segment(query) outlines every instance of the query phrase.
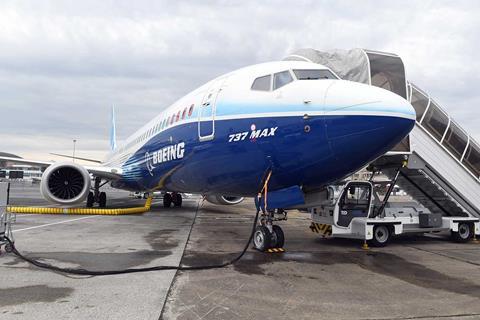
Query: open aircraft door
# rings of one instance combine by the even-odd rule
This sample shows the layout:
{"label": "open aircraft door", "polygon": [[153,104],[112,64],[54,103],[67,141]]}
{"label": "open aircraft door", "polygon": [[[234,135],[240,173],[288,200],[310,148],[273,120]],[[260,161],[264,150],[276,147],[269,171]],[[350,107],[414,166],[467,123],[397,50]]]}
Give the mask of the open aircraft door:
{"label": "open aircraft door", "polygon": [[208,141],[214,139],[215,129],[215,120],[216,104],[218,96],[226,79],[227,78],[222,78],[217,80],[212,83],[204,96],[199,112],[198,125],[198,135],[200,141]]}

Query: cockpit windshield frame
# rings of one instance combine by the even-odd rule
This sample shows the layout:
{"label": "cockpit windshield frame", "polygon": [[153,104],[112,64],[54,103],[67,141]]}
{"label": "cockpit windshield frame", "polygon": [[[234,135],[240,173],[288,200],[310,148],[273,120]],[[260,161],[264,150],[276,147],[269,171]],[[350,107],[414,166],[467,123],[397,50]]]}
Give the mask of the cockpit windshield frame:
{"label": "cockpit windshield frame", "polygon": [[288,69],[285,70],[266,75],[260,76],[254,79],[250,89],[254,91],[266,92],[270,92],[274,91],[291,83],[298,80],[320,80],[331,79],[338,80],[339,78],[331,71],[327,69]]}
{"label": "cockpit windshield frame", "polygon": [[294,69],[292,70],[297,80],[315,80],[334,79],[338,79],[330,70],[326,69]]}

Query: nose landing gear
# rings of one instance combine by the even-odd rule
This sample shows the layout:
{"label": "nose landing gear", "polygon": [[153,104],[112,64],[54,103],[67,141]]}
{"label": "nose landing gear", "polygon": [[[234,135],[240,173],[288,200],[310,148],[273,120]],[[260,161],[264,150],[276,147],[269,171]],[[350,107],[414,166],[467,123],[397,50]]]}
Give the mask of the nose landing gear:
{"label": "nose landing gear", "polygon": [[286,251],[283,248],[285,239],[283,231],[280,226],[274,224],[271,232],[268,227],[262,226],[257,226],[254,236],[254,247],[258,250],[264,252],[282,252]]}
{"label": "nose landing gear", "polygon": [[[285,243],[285,238],[284,233],[282,229],[279,225],[274,224],[275,220],[276,221],[286,220],[286,212],[280,209],[276,210],[272,210],[266,213],[263,213],[260,220],[260,223],[257,227],[254,234],[253,241],[254,247],[258,250],[264,252],[284,252],[283,247]],[[281,218],[275,217],[275,214],[280,214],[283,216]]]}
{"label": "nose landing gear", "polygon": [[263,252],[284,252],[283,245],[284,247],[285,239],[284,232],[280,226],[274,224],[275,221],[287,220],[287,213],[282,209],[274,209],[272,210],[267,208],[268,183],[271,176],[271,170],[266,179],[262,190],[255,199],[255,205],[258,213],[261,209],[262,213],[259,220],[259,224],[256,228],[253,237],[254,248]]}

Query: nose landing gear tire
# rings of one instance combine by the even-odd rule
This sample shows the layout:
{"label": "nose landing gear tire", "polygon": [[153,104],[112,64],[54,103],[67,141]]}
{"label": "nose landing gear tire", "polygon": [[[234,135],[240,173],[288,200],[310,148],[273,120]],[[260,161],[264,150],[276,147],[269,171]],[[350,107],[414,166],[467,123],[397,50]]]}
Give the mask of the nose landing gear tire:
{"label": "nose landing gear tire", "polygon": [[263,226],[257,226],[257,227],[255,231],[253,239],[254,248],[260,251],[265,251],[271,247],[271,243],[272,237],[270,232],[267,227]]}
{"label": "nose landing gear tire", "polygon": [[284,233],[280,226],[276,225],[273,225],[272,228],[273,231],[271,235],[272,235],[272,237],[271,246],[274,248],[283,248],[285,242],[285,238]]}

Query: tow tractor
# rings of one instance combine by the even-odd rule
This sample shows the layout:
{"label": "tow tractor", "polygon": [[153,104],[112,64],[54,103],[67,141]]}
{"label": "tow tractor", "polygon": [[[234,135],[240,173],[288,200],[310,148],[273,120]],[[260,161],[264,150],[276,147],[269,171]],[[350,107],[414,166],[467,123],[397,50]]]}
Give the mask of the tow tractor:
{"label": "tow tractor", "polygon": [[416,234],[433,233],[449,231],[453,240],[459,242],[466,242],[480,234],[480,226],[478,218],[466,216],[444,216],[440,213],[433,213],[426,208],[413,202],[402,203],[388,202],[395,184],[391,183],[381,201],[380,190],[385,190],[385,182],[359,181],[350,180],[334,185],[328,186],[321,200],[314,206],[310,208],[312,223],[310,227],[312,231],[320,233],[327,237],[359,239],[380,247],[387,245],[393,236],[405,234]]}

